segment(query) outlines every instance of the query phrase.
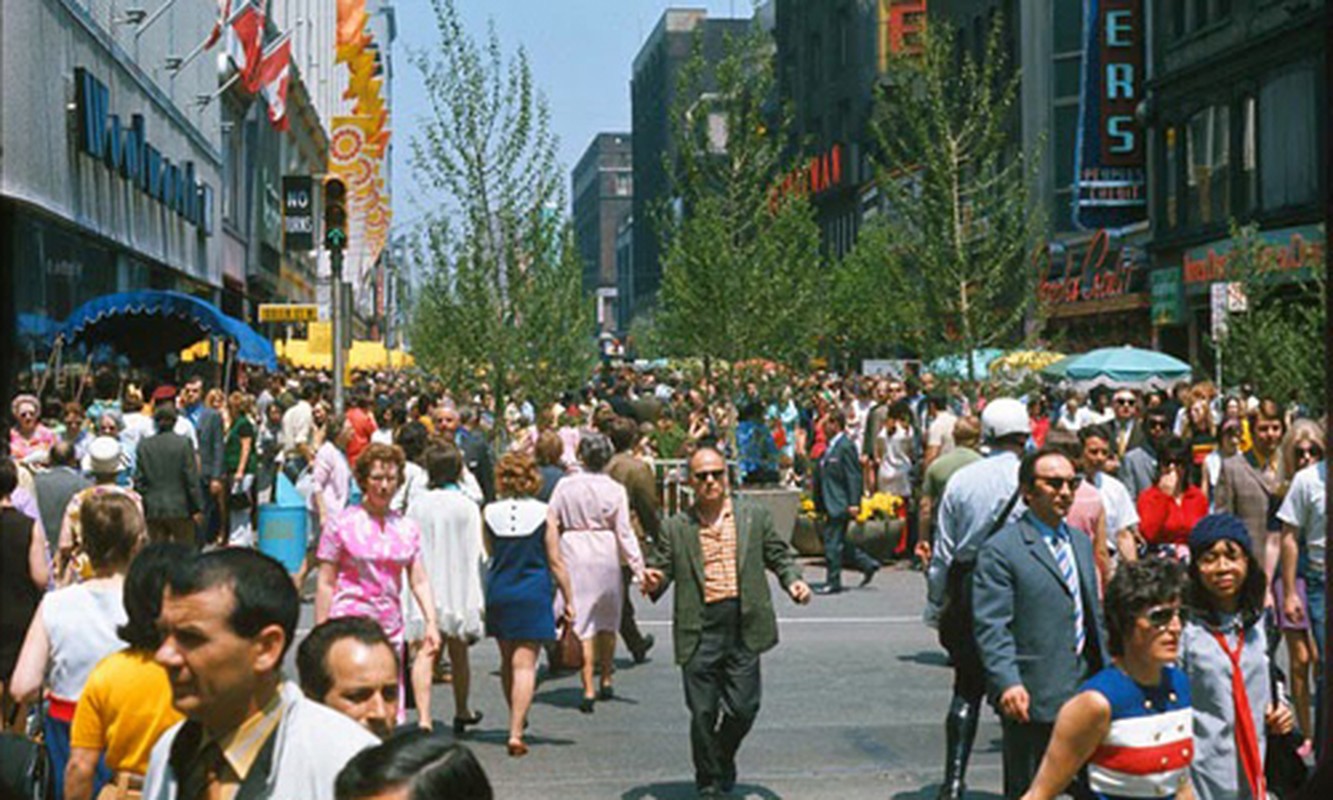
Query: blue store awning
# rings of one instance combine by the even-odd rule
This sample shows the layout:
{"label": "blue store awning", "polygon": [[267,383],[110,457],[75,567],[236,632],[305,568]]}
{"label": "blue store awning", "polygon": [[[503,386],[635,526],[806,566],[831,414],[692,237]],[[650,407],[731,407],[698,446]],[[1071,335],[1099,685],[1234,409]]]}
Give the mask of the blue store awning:
{"label": "blue store awning", "polygon": [[226,338],[236,345],[236,357],[238,361],[275,369],[278,361],[272,344],[242,321],[227,315],[205,300],[177,291],[142,290],[118,293],[97,298],[75,309],[62,325],[59,334],[66,342],[107,343],[130,356],[148,359],[179,351],[206,336]]}

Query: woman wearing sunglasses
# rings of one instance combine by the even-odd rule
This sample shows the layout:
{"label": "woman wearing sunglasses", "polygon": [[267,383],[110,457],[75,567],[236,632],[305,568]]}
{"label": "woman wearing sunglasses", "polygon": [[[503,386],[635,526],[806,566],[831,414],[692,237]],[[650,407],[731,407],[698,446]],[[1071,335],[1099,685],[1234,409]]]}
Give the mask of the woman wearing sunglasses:
{"label": "woman wearing sunglasses", "polygon": [[1188,601],[1193,611],[1182,636],[1181,664],[1189,679],[1193,707],[1194,759],[1190,772],[1196,795],[1203,800],[1266,798],[1263,760],[1268,730],[1284,734],[1294,727],[1291,708],[1272,705],[1263,615],[1267,578],[1255,555],[1246,525],[1232,514],[1215,514],[1202,518],[1191,533]]}
{"label": "woman wearing sunglasses", "polygon": [[55,433],[40,421],[41,406],[37,398],[29,394],[22,394],[14,398],[11,404],[11,411],[16,423],[11,429],[9,439],[11,457],[20,463],[38,453],[47,453],[58,439]]}
{"label": "woman wearing sunglasses", "polygon": [[1192,479],[1192,460],[1190,446],[1178,437],[1169,437],[1159,450],[1157,481],[1138,496],[1137,507],[1140,518],[1140,531],[1151,550],[1182,558],[1187,552],[1187,541],[1194,524],[1208,513],[1208,500]]}
{"label": "woman wearing sunglasses", "polygon": [[[1173,665],[1179,657],[1182,631],[1181,601],[1184,584],[1181,566],[1172,560],[1150,559],[1123,564],[1106,587],[1105,616],[1112,663],[1083,684],[1081,690],[1061,708],[1040,768],[1023,800],[1047,800],[1066,791],[1086,764],[1086,780],[1092,796],[1103,800],[1134,797],[1193,798],[1188,773],[1194,750],[1191,731],[1191,691],[1185,673]],[[1075,791],[1074,796],[1088,796],[1087,791]]]}
{"label": "woman wearing sunglasses", "polygon": [[1287,641],[1290,658],[1291,688],[1301,730],[1309,736],[1313,730],[1310,717],[1310,669],[1325,653],[1325,543],[1326,535],[1325,492],[1327,465],[1324,455],[1324,429],[1317,423],[1306,418],[1294,421],[1283,445],[1282,459],[1287,488],[1276,518],[1281,527],[1281,577],[1273,582],[1274,600],[1278,620]]}

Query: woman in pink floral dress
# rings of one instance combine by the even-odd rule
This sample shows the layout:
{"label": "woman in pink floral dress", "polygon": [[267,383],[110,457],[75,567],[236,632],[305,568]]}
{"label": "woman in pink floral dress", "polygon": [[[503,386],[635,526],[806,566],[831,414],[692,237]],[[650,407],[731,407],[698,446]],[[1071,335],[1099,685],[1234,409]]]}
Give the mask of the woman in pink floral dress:
{"label": "woman in pink floral dress", "polygon": [[355,474],[363,493],[361,505],[348,507],[332,519],[322,533],[317,551],[319,566],[315,605],[316,624],[335,617],[360,616],[376,620],[400,651],[404,640],[404,616],[400,598],[404,572],[425,622],[423,649],[432,655],[438,651],[441,642],[430,582],[421,557],[421,531],[415,522],[390,509],[390,503],[402,478],[405,459],[400,447],[375,443],[365,449],[356,463]]}

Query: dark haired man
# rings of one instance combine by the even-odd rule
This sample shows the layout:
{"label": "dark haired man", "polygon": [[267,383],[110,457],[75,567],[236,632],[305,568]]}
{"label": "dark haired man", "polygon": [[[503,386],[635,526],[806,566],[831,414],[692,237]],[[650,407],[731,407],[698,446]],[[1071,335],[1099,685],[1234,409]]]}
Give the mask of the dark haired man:
{"label": "dark haired man", "polygon": [[1087,535],[1073,534],[1065,521],[1080,479],[1070,458],[1055,448],[1043,448],[1024,457],[1019,469],[1019,486],[1028,511],[1018,520],[1003,527],[981,545],[973,579],[974,630],[989,696],[1002,718],[1004,794],[1012,800],[1026,793],[1046,751],[1059,708],[1075,694],[1083,680],[1106,666],[1105,639],[1092,546]]}
{"label": "dark haired man", "polygon": [[135,459],[134,484],[141,495],[150,539],[154,541],[170,540],[189,545],[196,545],[195,524],[203,520],[204,500],[194,448],[187,438],[174,431],[177,419],[176,406],[169,401],[155,401],[153,417],[156,433],[140,442]]}
{"label": "dark haired man", "polygon": [[[652,469],[633,454],[633,447],[639,436],[639,426],[631,419],[619,416],[612,419],[609,428],[609,437],[616,451],[604,470],[609,476],[625,487],[630,509],[631,523],[643,552],[650,552],[660,533],[656,483]],[[633,572],[627,567],[622,567],[624,597],[619,632],[636,663],[644,662],[656,639],[650,634],[644,635],[639,631],[629,589]]]}
{"label": "dark haired man", "polygon": [[1164,442],[1172,435],[1172,423],[1168,410],[1159,406],[1145,411],[1143,426],[1145,439],[1140,445],[1127,451],[1122,460],[1117,475],[1135,501],[1144,490],[1155,484],[1157,477],[1157,455]]}
{"label": "dark haired man", "polygon": [[861,466],[855,445],[845,432],[846,418],[840,409],[832,408],[824,419],[824,431],[829,444],[817,467],[815,483],[815,501],[817,509],[826,515],[822,536],[827,566],[826,582],[814,590],[818,594],[836,594],[842,592],[841,573],[844,559],[851,562],[862,572],[861,587],[869,584],[881,565],[854,543],[846,540],[847,529],[851,519],[858,515],[863,489]]}
{"label": "dark haired man", "polygon": [[296,660],[301,688],[307,698],[327,706],[349,717],[380,738],[386,738],[393,732],[400,700],[398,679],[399,661],[392,644],[378,623],[365,617],[342,617],[327,620],[314,628],[298,647]]}
{"label": "dark haired man", "polygon": [[376,738],[349,718],[304,697],[296,684],[282,679],[281,664],[294,635],[301,603],[286,569],[272,558],[245,548],[231,548],[194,556],[169,574],[158,625],[164,638],[155,658],[167,670],[175,706],[187,719],[164,734],[153,749],[143,795],[146,800],[195,800],[199,798],[308,798],[332,800],[336,772],[357,752],[376,743]]}

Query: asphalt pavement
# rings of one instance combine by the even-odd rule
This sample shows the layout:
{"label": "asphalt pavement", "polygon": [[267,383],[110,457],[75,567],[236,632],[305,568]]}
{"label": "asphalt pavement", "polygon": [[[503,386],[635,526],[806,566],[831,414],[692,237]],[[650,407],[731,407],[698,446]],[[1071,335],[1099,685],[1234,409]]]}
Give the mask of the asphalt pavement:
{"label": "asphalt pavement", "polygon": [[[738,755],[739,783],[733,796],[748,798],[893,798],[897,800],[934,800],[942,775],[944,741],[943,716],[950,698],[951,673],[933,632],[919,621],[925,586],[920,572],[886,567],[868,587],[829,597],[816,596],[807,607],[796,606],[771,582],[780,623],[780,645],[762,657],[763,701],[759,717]],[[530,755],[515,760],[505,751],[507,714],[499,683],[497,650],[490,639],[473,647],[473,707],[485,712],[485,720],[463,738],[483,763],[501,800],[541,798],[619,798],[623,800],[672,800],[695,797],[688,731],[680,674],[672,658],[669,595],[655,605],[639,595],[634,599],[643,628],[658,638],[646,664],[634,665],[620,644],[613,700],[598,703],[591,716],[577,711],[581,693],[577,674],[542,678],[530,717]],[[999,726],[993,712],[986,710],[969,772],[969,797],[996,798],[1001,790]],[[441,684],[434,691],[435,716],[447,718],[453,713],[450,686]],[[822,580],[823,566],[806,565],[807,579]],[[860,576],[848,571],[844,577],[855,582]]]}

